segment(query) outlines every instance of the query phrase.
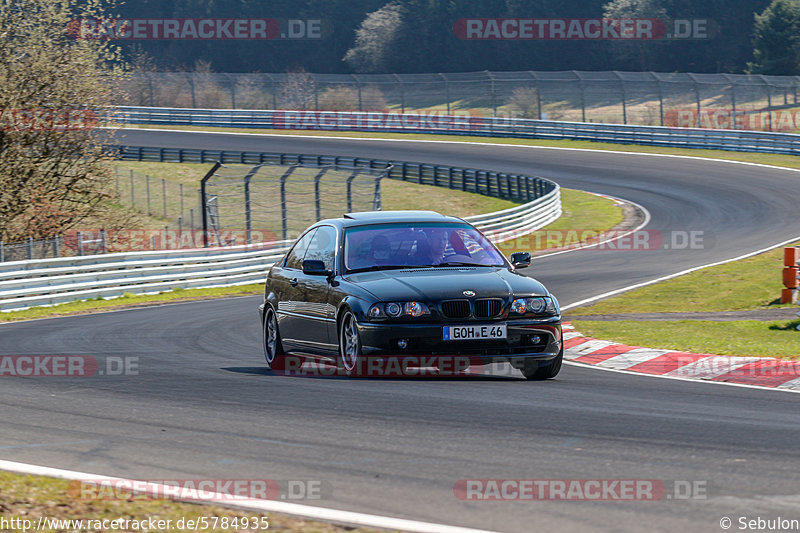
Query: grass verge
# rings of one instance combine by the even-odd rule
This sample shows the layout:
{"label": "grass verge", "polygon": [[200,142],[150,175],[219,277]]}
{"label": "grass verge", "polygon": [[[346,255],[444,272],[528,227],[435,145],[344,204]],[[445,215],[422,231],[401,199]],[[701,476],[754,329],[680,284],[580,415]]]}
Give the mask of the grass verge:
{"label": "grass verge", "polygon": [[598,302],[592,305],[571,309],[568,314],[579,315],[592,315],[625,313],[734,311],[769,308],[779,306],[779,297],[782,286],[783,247],[742,260],[704,269],[676,278],[621,294]]}
{"label": "grass verge", "polygon": [[664,349],[704,354],[740,356],[770,356],[791,359],[800,359],[800,332],[794,328],[800,324],[800,320],[768,322],[750,320],[723,322],[684,320],[680,321],[595,321],[577,320],[573,322],[577,331],[588,336],[635,346],[643,346],[655,349]]}
{"label": "grass verge", "polygon": [[[102,531],[102,528],[90,527],[92,520],[129,520],[128,527],[114,528],[115,531],[139,532],[149,530],[149,520],[169,522],[172,527],[158,528],[158,531],[169,532],[202,531],[225,533],[251,531],[289,531],[303,533],[330,533],[345,532],[370,533],[380,531],[369,528],[353,528],[271,513],[265,514],[230,509],[218,506],[174,502],[169,500],[132,497],[128,499],[115,498],[83,499],[74,494],[81,487],[73,481],[5,472],[0,472],[0,516],[5,521],[12,524],[10,531],[34,530],[43,532],[80,531]],[[41,528],[37,528],[40,518],[70,520],[83,520],[83,527],[43,523]],[[191,519],[196,525],[202,517],[206,518],[209,528],[189,527],[185,524]],[[31,528],[14,527],[22,520],[30,520]],[[255,523],[258,527],[237,527],[246,519],[249,526]],[[143,522],[141,527],[134,527],[133,521]],[[182,527],[178,527],[178,520],[183,520]]]}
{"label": "grass verge", "polygon": [[101,298],[89,300],[71,302],[49,307],[42,306],[18,311],[0,312],[0,322],[8,322],[68,315],[86,314],[98,311],[110,311],[133,307],[145,306],[164,303],[172,303],[261,294],[264,290],[264,284],[249,284],[229,287],[190,289],[175,289],[171,291],[149,295],[145,294],[139,295],[128,293],[120,297],[106,300]]}

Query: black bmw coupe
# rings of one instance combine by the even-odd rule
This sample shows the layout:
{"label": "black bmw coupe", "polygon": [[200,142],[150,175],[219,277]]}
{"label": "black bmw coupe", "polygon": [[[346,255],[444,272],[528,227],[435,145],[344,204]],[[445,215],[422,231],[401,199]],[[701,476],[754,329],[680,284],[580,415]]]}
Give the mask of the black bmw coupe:
{"label": "black bmw coupe", "polygon": [[265,358],[272,368],[282,368],[293,356],[331,363],[346,375],[363,374],[372,361],[428,356],[439,367],[449,357],[467,358],[470,366],[508,361],[528,379],[549,379],[557,375],[562,365],[563,351],[560,308],[556,299],[541,283],[517,271],[530,265],[529,252],[512,253],[509,262],[481,232],[462,219],[427,211],[389,211],[345,214],[343,218],[322,220],[306,230],[282,260],[269,269],[261,312]]}

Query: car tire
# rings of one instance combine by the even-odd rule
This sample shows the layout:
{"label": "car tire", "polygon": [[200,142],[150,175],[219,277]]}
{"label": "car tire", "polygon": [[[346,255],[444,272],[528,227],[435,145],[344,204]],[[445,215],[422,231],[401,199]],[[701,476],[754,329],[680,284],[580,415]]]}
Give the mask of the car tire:
{"label": "car tire", "polygon": [[563,359],[563,343],[562,345],[559,354],[553,359],[541,365],[535,360],[530,360],[526,361],[524,366],[521,370],[524,377],[529,380],[544,380],[554,378],[561,370]]}
{"label": "car tire", "polygon": [[339,348],[338,367],[340,371],[349,376],[355,376],[360,375],[360,370],[362,351],[362,347],[355,315],[349,310],[343,314],[339,324],[339,331],[338,340]]}
{"label": "car tire", "polygon": [[284,352],[281,341],[276,314],[270,306],[267,306],[264,318],[263,327],[263,341],[265,358],[270,369],[282,369]]}

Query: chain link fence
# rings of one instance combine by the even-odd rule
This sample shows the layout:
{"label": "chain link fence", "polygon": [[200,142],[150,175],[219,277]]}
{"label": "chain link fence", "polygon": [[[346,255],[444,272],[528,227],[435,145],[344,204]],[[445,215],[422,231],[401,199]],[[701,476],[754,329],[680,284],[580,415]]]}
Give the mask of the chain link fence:
{"label": "chain link fence", "polygon": [[110,252],[199,248],[205,246],[231,246],[296,238],[309,225],[324,218],[339,217],[345,212],[380,210],[382,205],[380,183],[387,171],[367,168],[345,169],[335,165],[316,167],[294,164],[261,163],[256,165],[236,164],[227,165],[215,164],[207,174],[200,188],[153,177],[127,168],[115,167],[115,186],[119,202],[158,220],[156,227],[112,230],[97,229],[77,231],[71,230],[53,238],[12,243],[0,243],[0,262],[98,254]]}
{"label": "chain link fence", "polygon": [[381,194],[381,181],[388,172],[372,169],[345,169],[338,166],[308,167],[300,164],[282,165],[264,163],[251,166],[239,165],[225,166],[216,164],[203,180],[201,194],[204,199],[205,215],[203,222],[208,244],[224,246],[239,243],[244,244],[282,240],[295,239],[311,224],[321,219],[339,217],[346,212],[380,210],[382,205]]}
{"label": "chain link fence", "polygon": [[429,112],[587,122],[786,131],[800,128],[795,112],[800,76],[785,76],[636,72],[545,71],[452,73],[351,75],[300,73],[266,74],[197,73],[187,72],[147,72],[134,74],[126,83],[127,101],[120,104],[166,107],[368,111]]}
{"label": "chain link fence", "polygon": [[201,204],[200,191],[198,187],[164,179],[159,179],[133,169],[114,166],[115,180],[115,192],[120,203],[148,216],[162,220],[166,228],[176,228],[180,226],[187,228],[201,228]]}

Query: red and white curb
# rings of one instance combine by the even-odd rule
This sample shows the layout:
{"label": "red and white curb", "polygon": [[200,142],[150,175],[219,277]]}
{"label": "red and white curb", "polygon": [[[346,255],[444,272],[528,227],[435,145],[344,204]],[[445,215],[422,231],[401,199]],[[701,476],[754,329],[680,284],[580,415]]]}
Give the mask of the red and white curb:
{"label": "red and white curb", "polygon": [[584,364],[606,369],[669,377],[763,387],[800,392],[800,362],[766,357],[741,357],[698,354],[668,350],[659,350],[616,343],[587,337],[576,331],[570,323],[563,324],[564,354],[565,359],[574,363]]}

